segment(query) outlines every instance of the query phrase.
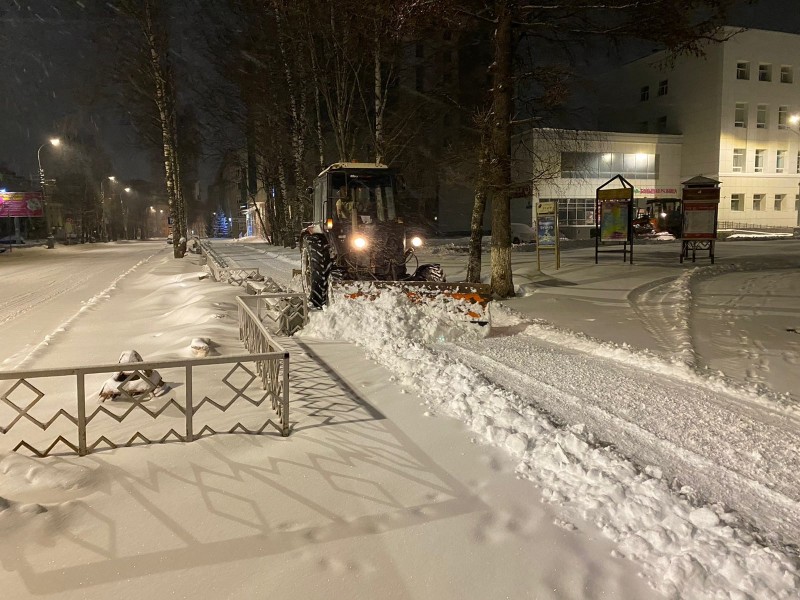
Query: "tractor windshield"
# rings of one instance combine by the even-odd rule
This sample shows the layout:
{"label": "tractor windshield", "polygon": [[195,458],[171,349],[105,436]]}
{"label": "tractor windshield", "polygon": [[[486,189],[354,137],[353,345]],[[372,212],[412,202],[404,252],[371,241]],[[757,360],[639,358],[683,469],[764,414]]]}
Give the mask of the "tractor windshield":
{"label": "tractor windshield", "polygon": [[388,173],[350,173],[347,178],[348,198],[354,210],[358,216],[358,220],[363,223],[395,221],[397,218],[395,200],[395,193],[393,176]]}

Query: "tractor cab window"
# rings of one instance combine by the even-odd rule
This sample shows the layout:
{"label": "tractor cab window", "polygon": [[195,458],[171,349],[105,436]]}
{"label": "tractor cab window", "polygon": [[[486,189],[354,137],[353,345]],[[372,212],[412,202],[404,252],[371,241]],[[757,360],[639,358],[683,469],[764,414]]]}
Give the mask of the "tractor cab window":
{"label": "tractor cab window", "polygon": [[395,195],[393,181],[390,175],[379,174],[373,175],[365,174],[350,175],[348,188],[349,198],[358,217],[357,222],[365,223],[395,221],[397,217],[395,203]]}

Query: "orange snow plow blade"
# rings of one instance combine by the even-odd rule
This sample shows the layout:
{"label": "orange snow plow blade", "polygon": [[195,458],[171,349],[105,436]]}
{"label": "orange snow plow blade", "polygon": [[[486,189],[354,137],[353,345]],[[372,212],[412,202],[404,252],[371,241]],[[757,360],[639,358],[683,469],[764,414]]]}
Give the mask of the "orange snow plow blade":
{"label": "orange snow plow blade", "polygon": [[468,321],[483,325],[490,324],[489,303],[491,299],[489,284],[453,283],[442,283],[422,281],[341,281],[331,285],[331,294],[336,297],[340,297],[351,300],[362,298],[373,300],[379,296],[383,290],[403,293],[414,303],[420,303],[443,306],[448,313],[460,315]]}

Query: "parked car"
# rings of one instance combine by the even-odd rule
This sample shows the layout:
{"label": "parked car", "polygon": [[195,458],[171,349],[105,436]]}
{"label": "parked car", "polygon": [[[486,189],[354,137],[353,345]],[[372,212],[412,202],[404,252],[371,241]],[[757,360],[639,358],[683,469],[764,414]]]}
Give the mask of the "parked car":
{"label": "parked car", "polygon": [[530,226],[523,223],[511,223],[511,238],[513,244],[530,243],[535,243],[535,230]]}

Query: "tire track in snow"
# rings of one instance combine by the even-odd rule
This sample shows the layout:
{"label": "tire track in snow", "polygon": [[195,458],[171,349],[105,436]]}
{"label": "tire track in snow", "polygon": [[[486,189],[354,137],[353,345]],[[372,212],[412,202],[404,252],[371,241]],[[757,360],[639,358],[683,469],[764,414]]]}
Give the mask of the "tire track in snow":
{"label": "tire track in snow", "polygon": [[[793,447],[800,444],[800,436],[793,427],[777,428],[732,414],[727,410],[709,405],[706,398],[694,392],[684,399],[671,381],[656,382],[653,390],[643,386],[637,399],[634,391],[619,385],[615,387],[603,381],[602,373],[586,373],[583,379],[594,379],[598,384],[595,389],[584,388],[572,362],[563,360],[563,352],[556,348],[551,351],[534,343],[524,348],[524,339],[517,337],[510,348],[499,342],[510,342],[507,338],[497,338],[466,347],[448,344],[445,352],[453,358],[476,368],[491,382],[533,402],[536,406],[566,425],[584,424],[601,442],[610,443],[643,466],[656,464],[668,478],[690,485],[708,500],[725,503],[758,524],[764,531],[780,531],[784,539],[800,544],[800,484],[797,480],[798,460],[787,460],[781,469],[772,469],[754,460],[755,454],[768,455],[772,451],[791,457]],[[747,436],[749,444],[744,452],[726,450],[731,438],[739,440]],[[598,390],[611,388],[619,392],[618,398],[603,398]],[[589,362],[578,359],[580,371],[591,368]],[[652,404],[663,403],[665,407],[653,408],[647,405],[648,398]],[[666,411],[673,420],[667,421],[659,417]],[[699,413],[708,415],[702,423],[697,423]],[[553,371],[556,363],[562,366],[559,373]]]}
{"label": "tire track in snow", "polygon": [[111,293],[116,287],[118,283],[141,266],[149,261],[159,253],[155,253],[141,260],[126,271],[119,275],[104,289],[85,302],[79,310],[56,328],[53,332],[48,335],[39,343],[12,368],[18,369],[32,358],[40,351],[49,346],[52,341],[61,333],[65,332],[68,327],[85,312],[90,308],[96,305],[101,301],[109,298]]}
{"label": "tire track in snow", "polygon": [[51,281],[47,287],[18,295],[9,299],[0,306],[0,325],[19,317],[33,309],[77,288],[87,282],[91,277],[86,276],[82,278],[71,277],[56,281]]}
{"label": "tire track in snow", "polygon": [[676,278],[670,277],[646,284],[633,289],[628,295],[628,301],[645,326],[665,350],[687,365],[696,366],[698,359],[689,328],[691,297],[688,284],[688,278],[685,274]]}

